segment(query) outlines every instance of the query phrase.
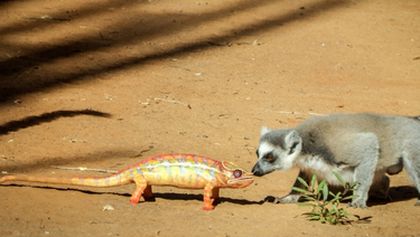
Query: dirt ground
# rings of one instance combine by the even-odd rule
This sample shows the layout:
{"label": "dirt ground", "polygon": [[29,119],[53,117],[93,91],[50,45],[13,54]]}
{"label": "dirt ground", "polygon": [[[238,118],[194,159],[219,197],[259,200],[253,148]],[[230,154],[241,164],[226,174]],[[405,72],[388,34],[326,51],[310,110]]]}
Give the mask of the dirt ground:
{"label": "dirt ground", "polygon": [[[54,176],[93,175],[87,172],[57,169],[56,166],[118,169],[151,155],[172,152],[196,153],[222,160],[230,160],[249,170],[253,166],[261,126],[291,127],[313,115],[340,112],[374,112],[387,114],[420,115],[420,4],[418,0],[396,1],[389,0],[345,1],[311,0],[260,0],[168,1],[164,0],[88,1],[29,0],[31,1],[0,1],[0,171],[5,174],[19,173]],[[335,226],[306,221],[300,214],[308,210],[295,204],[281,205],[261,202],[266,196],[287,194],[298,171],[278,172],[259,178],[246,190],[222,190],[220,204],[211,212],[202,211],[202,191],[160,187],[155,188],[156,202],[142,202],[136,207],[130,206],[129,197],[134,187],[130,185],[106,189],[98,189],[40,185],[0,186],[0,236],[298,236],[420,236],[420,207],[414,207],[416,193],[405,173],[392,177],[391,201],[384,203],[369,202],[369,209],[350,209],[353,213],[371,217],[371,223]],[[111,205],[115,210],[103,211],[105,205]]]}

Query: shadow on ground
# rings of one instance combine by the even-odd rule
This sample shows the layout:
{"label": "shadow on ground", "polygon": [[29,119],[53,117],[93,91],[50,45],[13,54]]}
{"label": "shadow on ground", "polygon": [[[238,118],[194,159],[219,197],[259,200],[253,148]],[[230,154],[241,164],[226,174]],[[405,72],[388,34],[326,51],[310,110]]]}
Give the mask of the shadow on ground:
{"label": "shadow on ground", "polygon": [[[114,195],[126,197],[131,197],[131,193],[127,193],[100,191],[96,191],[88,190],[80,188],[58,187],[38,185],[18,184],[1,184],[1,186],[15,187],[17,188],[22,187],[26,187],[42,189],[46,189],[62,191],[74,191],[92,195]],[[148,202],[153,202],[157,199],[176,200],[187,200],[203,201],[203,195],[199,194],[174,193],[154,193],[152,198],[146,199],[148,200],[144,200]],[[225,202],[240,205],[261,205],[265,202],[263,200],[259,201],[253,201],[245,199],[238,199],[226,197],[219,197],[215,204],[216,206],[221,203]],[[129,201],[127,198],[127,202]]]}
{"label": "shadow on ground", "polygon": [[56,120],[60,118],[67,117],[72,117],[84,115],[107,118],[111,117],[111,114],[103,112],[93,110],[89,109],[83,110],[62,110],[44,113],[40,115],[31,116],[21,119],[8,122],[4,124],[0,125],[0,135],[5,135],[11,132],[15,132],[22,129],[38,125]]}
{"label": "shadow on ground", "polygon": [[405,201],[412,199],[419,198],[420,200],[420,196],[418,193],[417,189],[413,186],[397,186],[395,187],[390,187],[389,192],[389,197],[386,199],[373,198],[369,199],[368,204],[368,206],[385,205],[391,203]]}
{"label": "shadow on ground", "polygon": [[[370,197],[367,204],[370,206],[385,205],[390,203],[397,202],[406,201],[411,199],[418,198],[420,199],[420,195],[418,194],[417,189],[413,186],[397,186],[395,187],[390,187],[389,192],[389,196],[386,198]],[[270,195],[265,197],[264,201],[270,203],[276,203],[277,199],[277,197]],[[336,193],[336,191],[342,191],[339,189],[336,190],[331,192]],[[301,202],[305,202],[302,200],[298,201]],[[277,204],[280,205],[284,205],[282,204]]]}
{"label": "shadow on ground", "polygon": [[[22,173],[35,171],[41,169],[45,169],[50,168],[54,166],[60,166],[72,164],[77,163],[77,164],[82,163],[86,164],[99,161],[109,160],[124,161],[128,159],[133,159],[136,162],[142,155],[144,148],[137,149],[123,149],[119,150],[99,151],[91,153],[84,155],[77,155],[73,157],[51,157],[33,161],[32,162],[18,163],[0,166],[0,171],[6,171],[9,173]],[[130,162],[134,163],[134,161]]]}
{"label": "shadow on ground", "polygon": [[[78,38],[72,38],[63,42],[51,42],[47,45],[37,46],[14,44],[0,40],[0,46],[23,52],[17,57],[0,59],[0,70],[2,74],[0,78],[0,102],[4,102],[21,95],[63,86],[68,83],[84,80],[90,80],[96,76],[110,72],[144,64],[154,60],[160,60],[170,57],[178,57],[188,53],[210,49],[247,35],[263,32],[296,21],[344,6],[349,1],[332,1],[326,0],[314,1],[306,6],[291,11],[287,13],[280,13],[276,16],[267,18],[220,33],[212,34],[217,36],[203,36],[197,40],[175,44],[165,49],[156,50],[134,56],[116,58],[112,57],[105,62],[97,64],[85,62],[85,54],[106,50],[113,47],[134,44],[143,44],[147,41],[152,41],[156,39],[181,32],[187,29],[195,29],[199,32],[199,26],[218,20],[223,24],[224,18],[233,13],[239,13],[249,11],[253,9],[277,1],[271,0],[252,1],[248,0],[242,0],[235,4],[215,11],[193,14],[174,13],[159,15],[150,13],[130,22],[115,19],[113,25],[101,30],[109,32],[120,32],[119,34],[106,36],[95,32]],[[112,1],[98,5],[85,5],[73,11],[77,13],[61,12],[51,13],[47,19],[32,19],[28,22],[20,23],[0,28],[0,33],[6,36],[15,32],[26,33],[35,30],[47,29],[53,25],[68,24],[75,20],[107,11],[111,7],[130,7],[134,4],[142,4],[146,2],[132,1],[116,2]],[[65,70],[42,72],[42,66],[64,59],[72,58],[84,62]],[[10,4],[4,3],[0,8],[7,8]]]}

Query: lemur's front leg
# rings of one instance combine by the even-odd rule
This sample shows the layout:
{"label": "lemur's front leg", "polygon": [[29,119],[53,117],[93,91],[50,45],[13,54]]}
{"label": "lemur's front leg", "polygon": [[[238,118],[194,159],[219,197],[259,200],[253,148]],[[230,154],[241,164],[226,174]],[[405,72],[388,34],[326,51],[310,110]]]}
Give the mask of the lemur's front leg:
{"label": "lemur's front leg", "polygon": [[359,160],[359,164],[354,168],[353,181],[357,185],[355,190],[353,194],[353,198],[350,205],[353,207],[365,208],[367,207],[366,203],[368,199],[368,195],[370,188],[372,184],[376,169],[379,156],[379,143],[377,138],[375,134],[369,133],[359,133],[355,138],[355,146],[356,148],[354,154]]}

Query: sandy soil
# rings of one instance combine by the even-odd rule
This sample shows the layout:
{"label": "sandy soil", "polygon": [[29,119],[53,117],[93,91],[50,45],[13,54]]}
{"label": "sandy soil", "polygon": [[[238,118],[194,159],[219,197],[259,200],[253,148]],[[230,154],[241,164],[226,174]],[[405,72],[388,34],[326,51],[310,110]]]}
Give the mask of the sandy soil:
{"label": "sandy soil", "polygon": [[[248,170],[253,166],[261,126],[290,127],[315,114],[368,111],[389,114],[420,115],[420,2],[416,0],[398,1],[384,0],[360,1],[292,0],[138,1],[45,1],[0,1],[0,172],[58,176],[89,175],[83,172],[54,169],[60,166],[118,169],[150,155],[171,152],[185,152],[203,154],[217,159],[233,161]],[[289,172],[277,172],[258,179],[251,187],[241,190],[222,190],[220,203],[213,212],[202,212],[201,191],[170,188],[155,188],[156,202],[142,202],[136,208],[129,205],[129,194],[135,188],[131,185],[108,189],[56,187],[0,186],[0,236],[323,236],[420,236],[420,208],[414,207],[415,193],[405,173],[392,177],[392,201],[385,203],[371,203],[368,209],[351,211],[362,216],[372,216],[371,223],[346,226],[331,226],[307,221],[300,215],[307,210],[296,205],[279,205],[261,202],[267,195],[282,195],[288,192],[296,175],[296,169]],[[113,205],[114,211],[103,211],[104,205]]]}

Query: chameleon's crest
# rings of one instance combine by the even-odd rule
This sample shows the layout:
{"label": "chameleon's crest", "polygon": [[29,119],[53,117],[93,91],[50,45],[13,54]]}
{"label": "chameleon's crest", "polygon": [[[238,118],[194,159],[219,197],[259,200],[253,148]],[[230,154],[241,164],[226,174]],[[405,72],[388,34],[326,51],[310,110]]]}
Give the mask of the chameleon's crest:
{"label": "chameleon's crest", "polygon": [[222,161],[222,165],[225,170],[230,171],[234,171],[235,169],[239,169],[237,165],[231,162],[227,161]]}

